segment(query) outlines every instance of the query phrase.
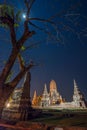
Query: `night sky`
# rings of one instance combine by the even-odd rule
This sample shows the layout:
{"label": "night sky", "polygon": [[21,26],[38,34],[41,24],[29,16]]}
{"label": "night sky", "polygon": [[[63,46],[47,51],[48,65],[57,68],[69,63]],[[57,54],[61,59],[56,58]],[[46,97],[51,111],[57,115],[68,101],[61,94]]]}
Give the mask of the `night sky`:
{"label": "night sky", "polygon": [[[29,26],[31,30],[35,30],[36,34],[25,43],[25,46],[28,46],[33,43],[34,44],[40,43],[39,45],[34,47],[34,48],[26,50],[25,52],[22,52],[22,56],[23,56],[27,65],[31,60],[38,64],[38,65],[32,68],[31,71],[31,98],[35,90],[36,90],[38,95],[42,93],[44,86],[45,82],[47,85],[48,91],[49,89],[49,83],[52,79],[56,81],[58,90],[63,97],[68,101],[72,100],[73,90],[73,80],[75,79],[80,89],[83,93],[87,100],[87,1],[85,0],[36,0],[33,6],[29,17],[36,17],[45,19],[49,19],[51,21],[55,23],[56,24],[45,23],[37,21],[32,21],[32,24],[33,23],[41,28],[43,28],[42,31],[36,28],[30,25]],[[0,72],[3,68],[4,64],[10,53],[11,47],[9,32],[9,30],[7,29],[0,28]],[[22,10],[23,13],[26,13],[26,9],[23,0],[6,0],[6,4],[14,5],[14,9],[17,13],[18,10]],[[22,34],[23,30],[23,24],[24,20],[21,14],[21,21],[19,25],[19,29],[16,29],[17,39],[19,39]],[[16,62],[13,68],[14,75],[16,74],[19,69],[18,63]],[[3,0],[0,0],[0,3],[3,3]],[[50,33],[49,36],[46,32],[51,32]],[[43,30],[47,31],[45,32]]]}

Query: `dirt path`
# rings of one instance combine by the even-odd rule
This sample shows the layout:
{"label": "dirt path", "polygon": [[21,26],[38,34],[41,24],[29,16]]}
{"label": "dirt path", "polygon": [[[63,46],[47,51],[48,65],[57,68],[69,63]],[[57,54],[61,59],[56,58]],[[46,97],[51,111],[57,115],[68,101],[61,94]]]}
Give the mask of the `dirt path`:
{"label": "dirt path", "polygon": [[[55,127],[40,127],[39,129],[38,126],[35,126],[34,123],[33,126],[31,126],[31,128],[26,128],[21,126],[9,125],[9,124],[3,124],[3,123],[0,123],[0,127],[4,127],[4,128],[11,128],[12,130],[48,130],[49,129],[49,130],[87,130],[87,128],[84,128],[84,127],[63,127],[63,128],[60,128],[56,126]],[[33,128],[34,127],[34,128]]]}
{"label": "dirt path", "polygon": [[6,124],[0,124],[1,127],[10,128],[18,130],[33,130],[30,128],[25,128],[12,125]]}

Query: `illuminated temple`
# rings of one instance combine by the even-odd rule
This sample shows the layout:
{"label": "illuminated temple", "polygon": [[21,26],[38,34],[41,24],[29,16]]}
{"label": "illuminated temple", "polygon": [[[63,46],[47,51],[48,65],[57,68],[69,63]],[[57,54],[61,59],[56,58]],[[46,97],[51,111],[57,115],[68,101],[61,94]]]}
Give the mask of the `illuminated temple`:
{"label": "illuminated temple", "polygon": [[43,92],[41,96],[37,96],[36,92],[35,90],[34,95],[32,100],[32,104],[34,107],[37,106],[43,108],[48,108],[46,107],[51,108],[56,108],[54,109],[60,108],[62,109],[67,108],[65,109],[74,108],[78,109],[81,108],[86,108],[87,106],[87,104],[85,100],[84,96],[79,89],[77,85],[75,79],[74,82],[74,88],[73,97],[73,101],[69,102],[66,102],[65,99],[63,99],[59,92],[58,92],[56,83],[53,79],[50,83],[50,85],[49,92],[48,92],[46,84],[45,84]]}
{"label": "illuminated temple", "polygon": [[27,72],[24,79],[24,82],[20,88],[15,88],[15,89],[7,100],[4,107],[2,114],[2,119],[9,120],[27,120],[34,116],[38,116],[36,115],[40,113],[34,109],[35,107],[40,108],[44,108],[63,109],[68,109],[72,108],[75,109],[80,109],[87,108],[87,104],[83,95],[79,89],[75,81],[74,79],[74,84],[73,101],[71,102],[66,102],[65,99],[63,99],[59,92],[58,92],[56,83],[53,79],[50,83],[49,92],[48,92],[46,84],[45,84],[43,92],[40,96],[37,96],[36,90],[34,93],[33,99],[31,104],[30,95],[30,80],[31,80],[30,76],[30,72]]}

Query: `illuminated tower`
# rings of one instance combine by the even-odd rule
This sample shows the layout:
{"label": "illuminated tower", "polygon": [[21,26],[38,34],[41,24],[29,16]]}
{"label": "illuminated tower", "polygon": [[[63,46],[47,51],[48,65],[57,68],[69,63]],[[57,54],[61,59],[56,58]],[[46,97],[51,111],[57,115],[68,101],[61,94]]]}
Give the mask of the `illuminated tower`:
{"label": "illuminated tower", "polygon": [[79,89],[77,85],[75,79],[74,82],[74,88],[73,101],[76,107],[82,108],[86,108],[87,106],[86,107],[86,102],[84,96]]}
{"label": "illuminated tower", "polygon": [[57,86],[55,81],[53,80],[51,80],[50,85],[50,96],[51,104],[55,104],[59,102],[61,101],[59,100],[63,100],[60,98],[62,98],[58,91],[57,90]]}
{"label": "illuminated tower", "polygon": [[42,107],[49,106],[50,102],[49,96],[46,85],[45,83],[43,94],[42,93],[41,105]]}
{"label": "illuminated tower", "polygon": [[31,106],[30,93],[30,86],[31,76],[30,72],[28,72],[25,74],[24,81],[22,89],[22,93],[20,99],[21,97],[20,101],[19,112],[21,112],[20,120],[21,119],[22,120],[27,120],[29,117],[29,115],[32,109]]}
{"label": "illuminated tower", "polygon": [[32,105],[35,106],[37,105],[37,96],[36,91],[35,89],[34,94],[32,101]]}
{"label": "illuminated tower", "polygon": [[31,117],[29,117],[32,111],[31,103],[30,98],[30,83],[31,77],[30,72],[28,72],[25,74],[24,81],[24,82],[21,88],[16,88],[11,95],[7,101],[3,110],[2,115],[2,119],[11,120],[17,120],[15,121],[20,120],[26,120]]}

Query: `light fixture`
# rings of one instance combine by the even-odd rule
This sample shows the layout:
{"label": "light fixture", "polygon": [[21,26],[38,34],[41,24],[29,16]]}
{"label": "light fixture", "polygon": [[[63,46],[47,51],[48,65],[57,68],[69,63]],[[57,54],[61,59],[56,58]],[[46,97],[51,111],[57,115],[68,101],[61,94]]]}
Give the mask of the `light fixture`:
{"label": "light fixture", "polygon": [[10,105],[8,102],[6,106],[8,107],[6,108],[10,107]]}

